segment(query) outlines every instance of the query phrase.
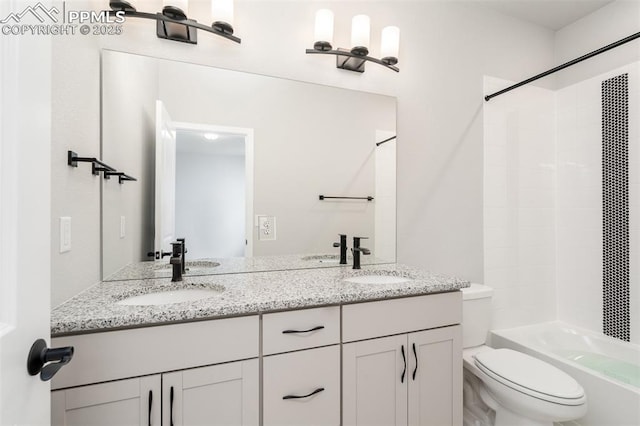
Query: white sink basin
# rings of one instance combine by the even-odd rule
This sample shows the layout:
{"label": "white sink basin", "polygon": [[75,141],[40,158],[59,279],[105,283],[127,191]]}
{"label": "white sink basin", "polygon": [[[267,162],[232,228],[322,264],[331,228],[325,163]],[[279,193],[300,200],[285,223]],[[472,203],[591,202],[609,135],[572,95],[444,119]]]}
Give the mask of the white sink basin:
{"label": "white sink basin", "polygon": [[134,306],[142,306],[161,305],[186,302],[191,302],[215,296],[220,294],[223,290],[203,289],[181,289],[183,290],[163,291],[134,296],[115,302],[119,305]]}
{"label": "white sink basin", "polygon": [[361,284],[397,284],[411,281],[411,279],[409,278],[391,275],[362,275],[344,279],[344,281],[352,283]]}

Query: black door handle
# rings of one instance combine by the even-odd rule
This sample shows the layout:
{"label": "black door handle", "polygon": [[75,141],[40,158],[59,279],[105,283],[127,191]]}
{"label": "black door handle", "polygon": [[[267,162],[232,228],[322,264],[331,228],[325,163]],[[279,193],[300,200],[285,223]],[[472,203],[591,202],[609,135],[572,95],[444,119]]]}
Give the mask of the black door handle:
{"label": "black door handle", "polygon": [[404,368],[401,377],[401,383],[405,382],[404,381],[405,376],[407,367],[406,357],[405,354],[404,345],[402,345],[401,348],[402,358],[403,356]]}
{"label": "black door handle", "polygon": [[150,390],[148,396],[148,426],[151,426],[151,420],[152,406],[153,396],[153,392],[154,391]]}
{"label": "black door handle", "polygon": [[414,370],[412,374],[412,379],[415,381],[417,371],[418,367],[418,361],[416,348],[415,341],[412,345],[414,357],[415,359],[415,366]]}
{"label": "black door handle", "polygon": [[326,327],[324,326],[318,326],[305,330],[285,330],[281,332],[284,334],[303,333],[307,333],[323,329]]}
{"label": "black door handle", "polygon": [[33,376],[39,373],[41,381],[48,381],[65,365],[69,363],[73,356],[74,351],[74,347],[48,348],[44,339],[38,339],[33,344],[28,355],[27,364],[28,373]]}
{"label": "black door handle", "polygon": [[296,395],[287,395],[283,397],[283,400],[294,399],[298,399],[307,398],[319,393],[325,390],[325,388],[318,388],[306,395],[300,395],[302,396]]}

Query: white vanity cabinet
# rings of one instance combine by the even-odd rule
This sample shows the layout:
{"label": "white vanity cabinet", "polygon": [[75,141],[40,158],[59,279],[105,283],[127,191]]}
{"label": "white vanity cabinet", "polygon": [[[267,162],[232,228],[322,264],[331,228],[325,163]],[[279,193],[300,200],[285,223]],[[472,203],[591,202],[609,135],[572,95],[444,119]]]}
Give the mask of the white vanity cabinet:
{"label": "white vanity cabinet", "polygon": [[51,424],[55,426],[85,426],[89,425],[104,426],[145,426],[161,424],[161,375],[153,375],[146,377],[115,381],[106,383],[60,390],[52,392],[52,411]]}
{"label": "white vanity cabinet", "polygon": [[343,425],[433,425],[462,425],[462,368],[461,325],[461,300],[458,292],[343,306]]}
{"label": "white vanity cabinet", "polygon": [[51,346],[75,346],[73,361],[55,376],[52,383],[52,425],[115,425],[178,426],[206,425],[268,426],[409,425],[460,426],[462,422],[462,359],[461,336],[462,305],[461,292],[449,292],[229,318],[53,338]]}
{"label": "white vanity cabinet", "polygon": [[[52,381],[52,424],[57,425],[170,426],[203,424],[212,425],[246,425],[257,426],[259,421],[259,316],[242,317],[61,337],[52,339],[52,346],[75,346],[74,358],[71,363],[57,374]],[[170,404],[172,386],[174,403]]]}
{"label": "white vanity cabinet", "polygon": [[226,426],[231,425],[253,426],[259,424],[259,372],[258,359],[242,361],[162,374],[162,397],[163,403],[162,424],[175,426],[192,425]]}
{"label": "white vanity cabinet", "polygon": [[263,408],[263,426],[303,426],[307,425],[322,426],[338,426],[340,422],[340,307],[334,306],[268,314],[263,315]]}

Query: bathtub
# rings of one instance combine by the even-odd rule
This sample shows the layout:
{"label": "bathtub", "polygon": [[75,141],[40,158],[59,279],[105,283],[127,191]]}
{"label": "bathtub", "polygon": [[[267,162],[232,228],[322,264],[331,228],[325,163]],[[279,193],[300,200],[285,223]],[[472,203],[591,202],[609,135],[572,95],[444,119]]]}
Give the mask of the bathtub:
{"label": "bathtub", "polygon": [[497,348],[509,348],[523,352],[544,360],[565,371],[577,380],[584,388],[588,398],[588,411],[586,416],[576,421],[581,426],[640,426],[640,346],[625,342],[557,321],[509,329],[491,331],[489,338],[490,346]]}

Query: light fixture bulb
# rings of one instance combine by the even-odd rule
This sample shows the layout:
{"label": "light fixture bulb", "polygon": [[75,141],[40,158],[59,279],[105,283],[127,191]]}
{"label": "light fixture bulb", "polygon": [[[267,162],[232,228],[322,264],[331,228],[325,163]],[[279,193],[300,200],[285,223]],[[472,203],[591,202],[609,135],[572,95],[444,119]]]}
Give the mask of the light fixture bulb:
{"label": "light fixture bulb", "polygon": [[368,50],[370,39],[370,18],[366,15],[357,15],[352,18],[351,52],[358,55],[368,55]]}
{"label": "light fixture bulb", "polygon": [[234,15],[234,4],[233,0],[212,0],[211,5],[211,12],[213,23],[213,27],[225,32],[233,33]]}
{"label": "light fixture bulb", "polygon": [[204,136],[206,139],[211,141],[215,140],[219,138],[219,135],[215,133],[205,133]]}
{"label": "light fixture bulb", "polygon": [[315,20],[314,49],[317,50],[326,51],[331,50],[333,41],[334,20],[334,16],[332,11],[328,9],[321,9],[316,12]]}
{"label": "light fixture bulb", "polygon": [[382,29],[381,44],[381,51],[382,61],[390,65],[394,65],[398,63],[399,43],[400,32],[398,27],[394,26],[389,26]]}

